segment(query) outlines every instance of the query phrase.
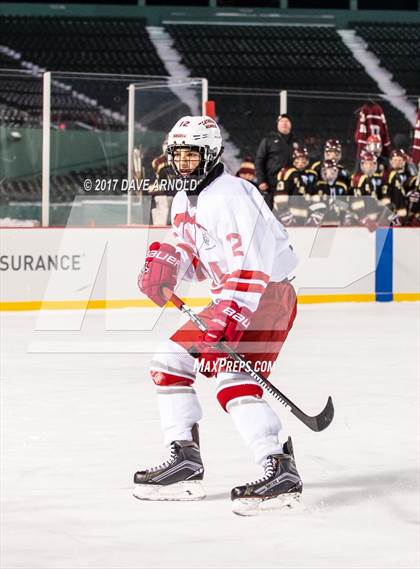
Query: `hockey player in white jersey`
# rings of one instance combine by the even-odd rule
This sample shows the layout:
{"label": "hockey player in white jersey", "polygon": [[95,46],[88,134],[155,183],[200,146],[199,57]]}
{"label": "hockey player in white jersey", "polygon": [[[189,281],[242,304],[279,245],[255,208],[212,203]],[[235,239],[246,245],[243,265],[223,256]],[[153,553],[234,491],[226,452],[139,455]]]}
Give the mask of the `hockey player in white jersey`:
{"label": "hockey player in white jersey", "polygon": [[226,173],[220,160],[223,150],[220,131],[215,121],[207,116],[187,117],[180,119],[169,133],[167,150],[168,160],[175,174],[187,182],[194,180],[195,190],[178,192],[173,201],[171,214],[172,226],[178,244],[154,243],[150,246],[138,283],[141,291],[161,307],[167,302],[163,286],[173,291],[181,280],[209,280],[212,303],[199,314],[207,327],[207,332],[201,332],[190,322],[179,328],[153,358],[150,374],[156,386],[164,442],[171,450],[170,458],[163,464],[136,472],[134,497],[150,500],[194,500],[204,498],[205,494],[202,484],[204,469],[200,454],[198,427],[202,411],[194,386],[198,360],[201,372],[215,381],[218,400],[223,410],[229,414],[233,423],[264,473],[259,480],[236,487],[232,490],[233,510],[237,513],[256,512],[267,507],[285,507],[298,500],[303,486],[296,468],[291,439],[285,435],[280,420],[264,398],[261,386],[247,374],[231,368],[225,354],[218,352],[215,345],[222,340],[245,356],[263,376],[268,377],[270,365],[275,361],[293,323],[296,313],[296,294],[288,279],[297,264],[297,259],[289,243],[287,232],[272,214],[258,190],[249,182]]}

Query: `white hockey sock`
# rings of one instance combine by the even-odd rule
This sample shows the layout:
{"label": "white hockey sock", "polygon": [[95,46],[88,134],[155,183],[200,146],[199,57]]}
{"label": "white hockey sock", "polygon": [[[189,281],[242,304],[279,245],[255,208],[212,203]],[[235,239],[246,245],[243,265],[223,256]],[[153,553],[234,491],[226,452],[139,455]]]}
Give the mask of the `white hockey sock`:
{"label": "white hockey sock", "polygon": [[262,465],[268,455],[283,453],[283,447],[281,435],[282,426],[280,420],[265,400],[251,396],[245,396],[233,399],[227,404],[227,410],[244,441],[253,453],[256,462]]}
{"label": "white hockey sock", "polygon": [[173,386],[157,386],[158,403],[165,446],[169,446],[172,441],[177,440],[192,440],[191,430],[194,424],[198,422],[202,417],[202,410],[195,391],[192,387],[175,385]]}

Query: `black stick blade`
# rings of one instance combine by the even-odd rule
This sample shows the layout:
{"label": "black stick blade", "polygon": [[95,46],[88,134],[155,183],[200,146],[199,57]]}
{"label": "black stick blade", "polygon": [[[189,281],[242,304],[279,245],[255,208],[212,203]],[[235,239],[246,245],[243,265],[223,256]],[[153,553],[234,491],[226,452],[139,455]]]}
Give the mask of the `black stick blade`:
{"label": "black stick blade", "polygon": [[317,417],[318,431],[322,431],[328,427],[332,421],[334,417],[334,412],[335,412],[331,396],[329,396],[327,403],[324,409]]}
{"label": "black stick blade", "polygon": [[298,408],[293,406],[291,409],[291,413],[295,415],[298,418],[307,426],[312,430],[316,432],[322,431],[328,427],[332,421],[334,416],[334,408],[331,396],[329,396],[327,403],[323,411],[317,415],[312,417],[307,415]]}

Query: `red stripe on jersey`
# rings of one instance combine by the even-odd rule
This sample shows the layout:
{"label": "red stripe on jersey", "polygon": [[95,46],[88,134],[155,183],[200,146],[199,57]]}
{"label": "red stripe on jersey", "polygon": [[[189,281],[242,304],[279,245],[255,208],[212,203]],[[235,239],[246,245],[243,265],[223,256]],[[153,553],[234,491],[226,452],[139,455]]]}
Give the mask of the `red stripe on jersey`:
{"label": "red stripe on jersey", "polygon": [[177,247],[178,247],[184,250],[187,254],[190,260],[193,261],[193,260],[195,256],[193,249],[188,245],[184,243],[177,243]]}
{"label": "red stripe on jersey", "polygon": [[203,266],[201,262],[198,257],[195,256],[192,261],[193,266],[195,270],[197,276],[199,280],[204,280],[208,277],[207,276],[203,269]]}
{"label": "red stripe on jersey", "polygon": [[206,229],[198,223],[197,223],[195,214],[191,216],[188,211],[187,211],[183,213],[179,213],[175,215],[173,222],[174,227],[178,228],[181,224],[191,224],[203,229]]}
{"label": "red stripe on jersey", "polygon": [[150,373],[155,384],[159,386],[171,386],[176,385],[189,386],[193,384],[193,380],[183,377],[166,373],[167,372],[156,371],[152,370]]}
{"label": "red stripe on jersey", "polygon": [[265,286],[257,284],[252,284],[237,282],[231,282],[227,281],[221,288],[221,290],[233,290],[241,292],[259,293],[263,294],[265,290]]}
{"label": "red stripe on jersey", "polygon": [[189,245],[182,243],[176,245],[187,253],[188,257],[192,264],[198,279],[200,281],[207,279],[206,273],[204,273],[201,261],[199,259],[195,254],[193,250]]}
{"label": "red stripe on jersey", "polygon": [[228,275],[228,280],[232,278],[248,279],[257,280],[261,280],[268,284],[270,277],[261,271],[243,270],[238,270]]}
{"label": "red stripe on jersey", "polygon": [[253,396],[261,398],[263,394],[263,390],[259,385],[253,384],[244,384],[242,385],[236,385],[224,388],[219,391],[217,395],[217,399],[224,410],[227,411],[226,408],[227,404],[232,400],[239,397],[248,396]]}
{"label": "red stripe on jersey", "polygon": [[240,283],[236,280],[231,281],[231,279],[257,280],[261,280],[265,283],[269,283],[270,277],[261,271],[243,270],[238,270],[224,276],[219,283],[213,283],[212,292],[217,293],[224,289],[235,290],[242,292],[252,292],[263,293],[265,289],[264,285],[252,283]]}

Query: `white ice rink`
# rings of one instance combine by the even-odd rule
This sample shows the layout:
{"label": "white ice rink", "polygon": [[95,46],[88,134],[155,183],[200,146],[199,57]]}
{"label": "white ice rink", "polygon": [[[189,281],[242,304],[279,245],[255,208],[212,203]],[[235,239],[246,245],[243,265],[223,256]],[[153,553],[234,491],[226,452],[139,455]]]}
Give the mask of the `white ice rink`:
{"label": "white ice rink", "polygon": [[[195,503],[145,503],[131,497],[133,471],[160,462],[166,457],[161,441],[154,389],[147,372],[150,353],[142,353],[175,327],[178,316],[175,310],[166,310],[157,327],[147,335],[131,330],[133,322],[143,320],[147,309],[119,311],[127,320],[127,331],[104,332],[104,311],[89,311],[81,332],[34,332],[39,313],[2,313],[2,533],[1,568],[50,569],[229,568],[284,568],[409,569],[419,566],[419,398],[418,381],[419,303],[368,304],[303,305],[271,381],[309,413],[319,412],[331,393],[336,409],[335,421],[325,432],[315,434],[302,425],[276,401],[272,402],[294,440],[297,464],[303,479],[306,511],[299,513],[272,513],[255,518],[241,518],[231,514],[230,487],[259,477],[260,473],[225,414],[216,402],[211,381],[200,377],[196,385],[205,413],[201,426],[202,452],[206,467],[207,500]],[[49,315],[57,322],[64,318],[59,312]]]}

